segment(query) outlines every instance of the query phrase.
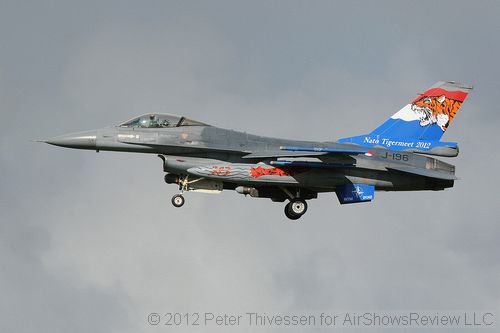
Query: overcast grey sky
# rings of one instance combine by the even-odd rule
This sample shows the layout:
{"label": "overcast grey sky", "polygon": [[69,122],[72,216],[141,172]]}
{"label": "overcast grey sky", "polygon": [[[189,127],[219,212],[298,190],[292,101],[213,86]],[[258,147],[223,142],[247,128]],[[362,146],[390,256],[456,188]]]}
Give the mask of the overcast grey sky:
{"label": "overcast grey sky", "polygon": [[[168,328],[147,326],[147,313],[178,311],[301,313],[328,311],[479,310],[494,312],[500,320],[500,254],[498,147],[500,72],[500,2],[492,1],[12,1],[0,0],[0,281],[0,332],[168,332]],[[460,142],[461,156],[448,162],[456,164],[459,179],[454,188],[440,192],[406,193],[377,193],[374,203],[340,206],[335,196],[329,193],[310,203],[310,211],[296,224],[285,219],[282,205],[229,192],[216,196],[190,193],[183,209],[174,209],[169,202],[177,188],[164,185],[160,161],[153,155],[102,153],[60,149],[28,140],[116,124],[143,112],[178,113],[216,125],[265,135],[312,140],[328,140],[368,132],[433,83],[440,80],[458,80],[476,87],[443,139]],[[250,331],[246,326],[234,331]]]}

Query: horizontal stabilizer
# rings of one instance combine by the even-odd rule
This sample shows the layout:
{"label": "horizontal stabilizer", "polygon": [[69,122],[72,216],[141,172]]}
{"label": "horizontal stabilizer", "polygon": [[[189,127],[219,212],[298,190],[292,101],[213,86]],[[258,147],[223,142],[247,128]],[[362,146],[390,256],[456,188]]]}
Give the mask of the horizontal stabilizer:
{"label": "horizontal stabilizer", "polygon": [[421,176],[438,179],[447,180],[455,180],[457,179],[455,175],[454,174],[442,172],[434,170],[427,169],[417,168],[406,166],[393,166],[391,167],[387,167],[387,169],[392,170],[408,173]]}

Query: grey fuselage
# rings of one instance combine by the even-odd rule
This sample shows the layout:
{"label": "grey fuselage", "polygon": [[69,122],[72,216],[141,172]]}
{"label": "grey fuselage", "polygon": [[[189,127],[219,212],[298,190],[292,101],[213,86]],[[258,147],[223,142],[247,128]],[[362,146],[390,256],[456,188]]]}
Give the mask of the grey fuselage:
{"label": "grey fuselage", "polygon": [[[277,177],[273,175],[262,175],[254,178],[248,171],[260,166],[269,167],[276,158],[248,157],[250,153],[280,151],[281,146],[295,146],[315,148],[327,148],[352,149],[354,145],[329,142],[319,142],[288,140],[261,136],[210,126],[201,125],[166,128],[149,128],[113,127],[61,136],[45,141],[48,143],[59,146],[100,151],[115,151],[159,154],[164,161],[164,171],[176,175],[187,175],[222,181],[228,190],[240,185],[256,187],[277,186],[308,189],[313,192],[333,192],[338,185],[356,183],[376,186],[375,190],[394,191],[427,190],[440,190],[453,186],[454,166],[433,158],[414,153],[401,151],[396,152],[381,148],[370,149],[370,154],[345,155],[341,154],[294,158],[299,161],[316,161],[335,167],[303,168],[298,172]],[[438,179],[412,174],[397,169],[405,169],[442,172],[450,175],[450,179]],[[231,168],[232,174],[224,172],[225,168]],[[293,156],[286,159],[293,160]]]}

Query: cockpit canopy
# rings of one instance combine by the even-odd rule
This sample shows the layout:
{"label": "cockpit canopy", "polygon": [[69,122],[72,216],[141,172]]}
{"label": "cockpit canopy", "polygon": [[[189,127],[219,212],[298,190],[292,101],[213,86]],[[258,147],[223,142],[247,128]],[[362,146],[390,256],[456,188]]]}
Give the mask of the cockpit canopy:
{"label": "cockpit canopy", "polygon": [[206,124],[198,121],[189,119],[185,117],[181,116],[166,114],[147,114],[132,119],[118,126],[120,127],[139,128],[168,128],[184,126],[210,126]]}

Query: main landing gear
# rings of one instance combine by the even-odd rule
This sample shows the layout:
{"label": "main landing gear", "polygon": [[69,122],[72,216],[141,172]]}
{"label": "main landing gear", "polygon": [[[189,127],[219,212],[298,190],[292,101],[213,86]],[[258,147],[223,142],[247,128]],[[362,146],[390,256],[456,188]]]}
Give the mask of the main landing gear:
{"label": "main landing gear", "polygon": [[289,203],[286,205],[284,210],[285,214],[288,218],[292,220],[296,220],[300,218],[302,215],[306,213],[307,209],[307,203],[305,200],[296,198],[295,199],[291,199]]}
{"label": "main landing gear", "polygon": [[296,192],[294,193],[289,189],[285,187],[280,187],[280,188],[290,200],[288,204],[287,203],[285,207],[284,212],[287,217],[292,220],[296,220],[306,213],[308,207],[307,203],[304,198],[303,192],[302,194],[300,188],[296,189]]}

